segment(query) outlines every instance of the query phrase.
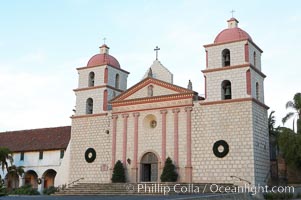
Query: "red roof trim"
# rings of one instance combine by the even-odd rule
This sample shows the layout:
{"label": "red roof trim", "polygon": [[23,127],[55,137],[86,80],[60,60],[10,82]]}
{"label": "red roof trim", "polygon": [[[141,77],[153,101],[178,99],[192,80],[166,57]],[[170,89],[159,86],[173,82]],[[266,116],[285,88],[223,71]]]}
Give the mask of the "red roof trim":
{"label": "red roof trim", "polygon": [[187,89],[179,86],[174,85],[170,83],[162,81],[161,80],[149,77],[147,78],[146,78],[136,84],[119,95],[110,101],[113,102],[123,100],[125,99],[139,90],[151,83],[154,84],[161,86],[174,91],[182,93],[188,92],[194,92],[192,91]]}
{"label": "red roof trim", "polygon": [[233,99],[225,100],[214,101],[206,102],[202,102],[199,104],[204,106],[207,105],[225,104],[226,103],[234,103],[238,102],[253,101],[255,103],[256,103],[264,108],[268,110],[269,108],[268,106],[263,103],[262,103],[257,100],[253,98],[241,98],[237,99]]}
{"label": "red roof trim", "polygon": [[249,67],[255,71],[261,76],[264,78],[267,76],[264,74],[259,70],[251,64],[249,63],[245,63],[247,64],[237,65],[224,67],[209,69],[202,70],[203,73],[208,73],[212,72],[221,71],[235,69],[247,67]]}
{"label": "red roof trim", "polygon": [[104,88],[106,87],[119,92],[123,92],[123,90],[118,89],[109,85],[102,85],[98,86],[88,87],[83,88],[79,88],[72,90],[75,92],[80,91],[91,90],[95,89]]}
{"label": "red roof trim", "polygon": [[204,45],[202,46],[206,48],[209,47],[221,45],[228,44],[236,42],[245,41],[249,42],[254,45],[254,47],[260,51],[262,54],[263,52],[264,51],[260,49],[253,41],[245,39],[238,39],[240,40],[236,40],[225,42],[219,43],[215,43]]}
{"label": "red roof trim", "polygon": [[119,70],[128,74],[129,74],[131,73],[127,71],[120,68],[117,68],[108,64],[104,64],[104,65],[88,66],[75,68],[78,70],[81,70],[93,68],[98,67],[104,67],[109,66],[114,68],[115,69]]}
{"label": "red roof trim", "polygon": [[107,113],[100,113],[98,114],[90,114],[80,115],[74,116],[76,115],[71,116],[72,119],[83,118],[95,117],[102,116],[106,116],[109,114]]}
{"label": "red roof trim", "polygon": [[113,109],[116,107],[124,106],[141,104],[145,104],[159,102],[169,101],[173,100],[188,99],[192,99],[194,94],[194,92],[190,92],[186,93],[183,93],[167,95],[160,96],[148,97],[133,99],[116,101],[112,102]]}

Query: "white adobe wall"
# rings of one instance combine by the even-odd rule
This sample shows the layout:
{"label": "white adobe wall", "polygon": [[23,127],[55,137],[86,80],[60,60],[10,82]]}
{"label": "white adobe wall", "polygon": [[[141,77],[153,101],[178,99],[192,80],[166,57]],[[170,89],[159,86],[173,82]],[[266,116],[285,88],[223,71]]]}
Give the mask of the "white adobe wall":
{"label": "white adobe wall", "polygon": [[56,187],[62,185],[70,183],[69,178],[69,173],[70,155],[70,143],[69,143],[67,148],[64,154],[63,160],[62,158],[60,161],[60,166],[57,171],[57,174],[55,178],[55,183],[54,183]]}
{"label": "white adobe wall", "polygon": [[[154,152],[160,157],[158,158],[161,162],[165,162],[165,160],[168,156],[174,161],[174,114],[171,108],[163,110],[167,110],[166,119],[166,158],[162,158],[162,115],[159,111],[163,109],[157,109],[145,111],[139,111],[140,117],[139,115],[138,138],[138,163],[139,163],[144,154],[148,152]],[[179,165],[179,181],[185,181],[186,148],[186,113],[183,107],[179,107],[180,111],[178,115],[179,119],[178,131],[179,135]],[[127,141],[127,158],[130,158],[133,162],[134,148],[134,121],[133,112],[131,112],[131,107],[127,107],[129,116],[128,118]],[[123,119],[120,113],[117,120],[117,139],[116,160],[122,160],[123,150]],[[144,121],[146,116],[151,114],[155,116],[157,121],[157,125],[154,129],[146,127]],[[159,102],[161,103],[144,104],[142,105],[144,109],[151,108],[158,108],[163,107],[172,102]],[[128,174],[131,175],[131,169],[133,164],[130,165],[127,163]],[[158,181],[160,181],[161,170],[160,168],[158,176]],[[140,172],[140,165],[138,164],[138,175]],[[135,181],[128,177],[130,182],[134,182]],[[159,163],[159,169],[161,164]],[[181,103],[183,104],[183,100]]]}
{"label": "white adobe wall", "polygon": [[266,185],[267,181],[269,177],[270,164],[269,143],[268,121],[267,110],[264,108],[253,102],[252,106],[252,110],[253,120],[252,118],[253,126],[252,128],[253,132],[253,144],[255,172],[255,180],[256,184]]}
{"label": "white adobe wall", "polygon": [[[193,182],[216,183],[233,183],[231,176],[238,176],[255,184],[254,163],[253,157],[254,159],[253,140],[253,135],[252,131],[253,126],[252,119],[252,101],[246,102],[239,102],[210,105],[199,105],[196,102],[192,112],[192,152]],[[214,143],[219,140],[225,140],[229,146],[229,154],[223,158],[217,158],[214,154],[212,150]]]}
{"label": "white adobe wall", "polygon": [[97,89],[93,89],[81,91],[77,91],[75,92],[76,96],[76,111],[75,115],[85,115],[86,113],[86,102],[88,98],[92,98],[93,100],[93,114],[102,113],[106,112],[104,111],[103,110],[103,97],[105,88],[95,88]]}
{"label": "white adobe wall", "polygon": [[[163,66],[159,60],[154,60],[152,65],[150,67],[152,70],[153,78],[157,79],[173,84],[173,75],[167,68]],[[143,78],[143,79],[148,77],[149,68],[148,68]]]}
{"label": "white adobe wall", "polygon": [[[70,175],[69,182],[84,178],[83,182],[105,183],[110,182],[111,174],[110,170],[105,171],[101,171],[101,167],[105,165],[109,167],[111,160],[111,142],[112,134],[107,134],[105,130],[110,130],[110,118],[107,116],[92,116],[94,117],[89,117],[72,119],[72,125],[70,145],[70,162],[69,171]],[[85,159],[85,151],[89,148],[94,148],[97,155],[95,161],[92,163],[87,163]]]}
{"label": "white adobe wall", "polygon": [[[39,152],[35,151],[36,152],[25,152],[24,157],[24,161],[21,161],[20,158],[21,153],[18,152],[13,154],[13,158],[14,160],[13,164],[17,166],[24,166],[24,171],[27,172],[28,170],[32,170],[36,172],[38,176],[38,178],[42,178],[43,175],[47,170],[52,169],[58,172],[61,164],[62,159],[60,159],[60,150],[53,150],[51,151],[43,151],[43,158],[41,161],[39,158]],[[4,174],[2,170],[0,172],[2,178],[4,178],[6,174],[6,170]],[[56,175],[55,181],[55,185],[57,185],[57,177]]]}
{"label": "white adobe wall", "polygon": [[119,74],[119,89],[124,90],[128,89],[127,88],[127,80],[128,74],[124,72],[113,67],[107,66],[108,70],[108,85],[111,86],[115,88],[115,80],[116,74]]}
{"label": "white adobe wall", "polygon": [[153,96],[160,96],[174,94],[179,93],[173,90],[162,87],[155,84],[148,84],[148,85],[142,88],[138,91],[137,91],[133,94],[127,97],[126,100],[131,99],[141,98],[148,97],[148,86],[152,85],[153,87]]}
{"label": "white adobe wall", "polygon": [[252,97],[256,99],[256,82],[258,82],[259,86],[259,98],[258,100],[263,103],[264,103],[264,78],[262,76],[258,75],[259,74],[252,69],[250,69],[251,73],[251,89]]}
{"label": "white adobe wall", "polygon": [[208,47],[206,48],[208,56],[208,67],[207,69],[221,68],[222,66],[222,51],[225,49],[229,49],[230,51],[230,62],[231,66],[245,64],[245,47],[246,41],[242,41],[238,42],[228,43],[223,45],[219,45]]}
{"label": "white adobe wall", "polygon": [[228,70],[218,71],[207,73],[205,74],[206,78],[206,101],[217,101],[222,100],[222,81],[224,80],[228,80],[232,83],[231,84],[232,99],[250,97],[247,93],[246,73],[249,67],[244,67],[246,68],[240,68]]}
{"label": "white adobe wall", "polygon": [[94,80],[94,84],[95,86],[104,85],[104,71],[106,67],[106,65],[99,67],[95,67],[91,68],[83,69],[78,70],[79,77],[78,88],[84,88],[88,87],[89,78],[89,74],[90,72],[94,72],[95,75]]}
{"label": "white adobe wall", "polygon": [[[249,48],[249,60],[251,64],[261,71],[261,53],[253,44],[249,42],[248,44]],[[256,63],[254,63],[254,57],[253,55],[255,51],[256,55]]]}

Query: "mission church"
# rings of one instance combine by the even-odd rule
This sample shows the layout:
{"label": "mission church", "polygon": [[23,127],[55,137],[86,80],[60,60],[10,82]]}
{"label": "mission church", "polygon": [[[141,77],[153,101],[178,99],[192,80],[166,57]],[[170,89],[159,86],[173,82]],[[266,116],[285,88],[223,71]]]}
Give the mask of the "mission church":
{"label": "mission church", "polygon": [[[255,184],[266,184],[269,174],[269,146],[267,116],[267,107],[264,102],[264,81],[265,75],[261,70],[261,55],[263,51],[257,46],[249,34],[238,27],[238,19],[232,18],[227,21],[228,27],[220,32],[216,37],[213,43],[204,45],[206,54],[206,66],[202,71],[204,77],[205,97],[200,97],[192,88],[191,81],[186,88],[173,84],[173,75],[157,58],[146,71],[145,75],[141,81],[127,89],[127,80],[129,72],[121,66],[116,58],[109,54],[109,47],[105,44],[100,47],[100,52],[90,58],[87,65],[76,69],[79,75],[78,88],[74,89],[76,97],[76,111],[72,118],[72,128],[64,131],[72,136],[63,137],[67,140],[66,145],[56,148],[65,150],[57,168],[54,185],[68,183],[79,180],[88,183],[111,183],[112,169],[117,161],[121,160],[126,170],[127,182],[159,182],[166,158],[170,157],[175,165],[179,175],[178,182],[213,183],[233,183],[233,177]],[[43,172],[38,172],[36,178],[42,177]],[[26,170],[35,170],[25,165]],[[0,138],[6,134],[1,132]]]}

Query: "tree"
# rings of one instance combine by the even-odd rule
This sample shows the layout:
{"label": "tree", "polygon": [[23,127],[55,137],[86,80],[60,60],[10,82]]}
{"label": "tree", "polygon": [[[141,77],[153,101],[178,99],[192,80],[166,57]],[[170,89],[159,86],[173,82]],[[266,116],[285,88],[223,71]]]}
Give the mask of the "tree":
{"label": "tree", "polygon": [[8,170],[8,161],[9,161],[11,165],[13,162],[13,158],[12,153],[8,148],[4,147],[0,147],[0,164],[2,168],[3,173],[5,169]]}
{"label": "tree", "polygon": [[125,171],[125,169],[121,161],[119,160],[118,160],[115,165],[113,170],[113,174],[111,179],[113,183],[122,183],[126,182]]}
{"label": "tree", "polygon": [[[282,120],[283,124],[285,124],[289,119],[294,118],[294,120],[297,116],[297,133],[300,133],[301,135],[301,93],[296,93],[294,96],[294,97],[293,101],[288,101],[286,104],[286,109],[290,108],[294,111],[287,113],[287,114]],[[293,126],[294,128],[294,123]]]}
{"label": "tree", "polygon": [[278,140],[278,144],[280,149],[287,164],[287,165],[291,166],[295,168],[301,168],[301,134],[297,134],[292,130],[288,128],[282,127],[281,129],[280,127],[280,132]]}
{"label": "tree", "polygon": [[269,136],[270,154],[270,159],[272,160],[276,160],[278,154],[279,148],[277,140],[279,135],[279,127],[275,128],[275,126],[276,120],[274,115],[275,111],[271,111],[271,113],[269,115],[268,120]]}
{"label": "tree", "polygon": [[165,164],[163,170],[163,171],[160,178],[162,182],[176,182],[178,177],[178,173],[176,172],[176,168],[174,164],[173,164],[171,159],[169,158],[171,157],[168,157],[165,162]]}
{"label": "tree", "polygon": [[18,166],[18,167],[14,165],[10,165],[12,166],[8,167],[7,171],[9,172],[7,173],[13,176],[14,176],[23,177],[21,176],[25,173],[24,169],[24,166]]}

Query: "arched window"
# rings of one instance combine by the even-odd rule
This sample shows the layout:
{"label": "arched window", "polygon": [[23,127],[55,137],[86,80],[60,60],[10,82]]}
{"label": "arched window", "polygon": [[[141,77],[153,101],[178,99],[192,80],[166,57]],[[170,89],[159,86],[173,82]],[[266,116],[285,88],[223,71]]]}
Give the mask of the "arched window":
{"label": "arched window", "polygon": [[115,79],[115,88],[118,89],[119,89],[120,82],[119,84],[120,81],[119,78],[120,80],[119,75],[120,74],[116,74]]}
{"label": "arched window", "polygon": [[152,97],[153,95],[153,85],[149,85],[147,89],[147,93],[148,97]]}
{"label": "arched window", "polygon": [[89,81],[88,85],[89,87],[93,87],[94,85],[95,73],[94,72],[90,72],[89,75]]}
{"label": "arched window", "polygon": [[260,83],[256,82],[256,99],[259,99],[259,84]]}
{"label": "arched window", "polygon": [[256,67],[256,52],[254,51],[253,55],[253,59],[254,67]]}
{"label": "arched window", "polygon": [[93,114],[93,99],[92,98],[88,98],[86,102],[86,114]]}
{"label": "arched window", "polygon": [[228,66],[230,66],[230,50],[228,49],[224,49],[222,52],[222,65],[223,67]]}
{"label": "arched window", "polygon": [[224,80],[221,85],[221,92],[222,100],[231,99],[232,99],[231,83],[229,80]]}

